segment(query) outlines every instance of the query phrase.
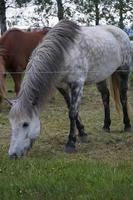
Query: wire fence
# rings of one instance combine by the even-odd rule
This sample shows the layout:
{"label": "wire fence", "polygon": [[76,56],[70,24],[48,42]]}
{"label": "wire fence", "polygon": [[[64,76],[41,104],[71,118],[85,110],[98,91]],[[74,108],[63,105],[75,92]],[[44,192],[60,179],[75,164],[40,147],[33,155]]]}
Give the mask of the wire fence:
{"label": "wire fence", "polygon": [[[71,73],[70,72],[69,70],[63,70],[63,71],[47,71],[47,72],[29,72],[30,71],[16,72],[16,71],[10,71],[10,72],[0,72],[0,74],[51,74],[54,73],[54,74],[60,74],[61,73],[62,74],[62,73],[70,73],[71,74],[71,73],[74,73],[74,71],[71,71]],[[133,69],[131,69],[131,70],[129,69],[128,71],[127,69],[116,70],[115,72],[133,72]],[[87,72],[84,69],[83,72],[86,72],[86,73],[97,73],[100,72],[100,70],[89,70],[89,71],[87,71]],[[75,72],[77,72],[76,69]],[[103,71],[103,72],[105,72]],[[114,73],[114,72],[113,73]]]}

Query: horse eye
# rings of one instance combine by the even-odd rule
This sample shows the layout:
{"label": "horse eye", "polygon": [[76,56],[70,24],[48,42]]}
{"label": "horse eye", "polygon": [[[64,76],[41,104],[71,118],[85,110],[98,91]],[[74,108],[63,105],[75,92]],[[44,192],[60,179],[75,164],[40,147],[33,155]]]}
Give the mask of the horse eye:
{"label": "horse eye", "polygon": [[23,128],[26,128],[30,125],[26,122],[23,123]]}

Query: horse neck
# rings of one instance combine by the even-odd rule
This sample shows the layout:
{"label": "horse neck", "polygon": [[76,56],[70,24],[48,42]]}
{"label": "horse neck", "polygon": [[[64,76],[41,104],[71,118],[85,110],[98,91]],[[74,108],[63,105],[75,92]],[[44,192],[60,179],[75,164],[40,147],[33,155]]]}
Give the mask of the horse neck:
{"label": "horse neck", "polygon": [[26,60],[28,63],[29,57],[30,57],[32,52],[37,46],[44,36],[45,36],[46,32],[47,31],[35,31],[31,32],[25,32],[24,35],[22,43],[21,47],[22,46],[24,46],[25,51],[23,52],[25,55]]}
{"label": "horse neck", "polygon": [[63,74],[60,72],[65,69],[64,68],[65,61],[68,50],[70,49],[71,45],[75,43],[75,39],[79,34],[79,25],[78,27],[75,23],[68,21],[62,21],[56,25],[42,41],[34,51],[32,54],[30,61],[27,66],[27,72],[23,82],[21,88],[19,95],[19,100],[23,102],[23,106],[25,102],[25,106],[28,109],[29,104],[38,108],[39,109],[41,109],[42,105],[46,103],[46,101],[50,95],[51,93],[58,83],[59,79],[61,79]]}
{"label": "horse neck", "polygon": [[[55,87],[55,83],[57,79],[57,74],[55,74],[51,71],[41,71],[41,73],[40,74],[31,70],[29,70],[26,76],[27,76],[26,80],[23,81],[20,92],[18,96],[19,100],[20,98],[21,103],[25,108],[30,109],[36,108],[34,109],[37,110],[41,111],[42,106],[45,105],[52,92]],[[34,76],[33,78],[31,77]],[[33,79],[34,81],[31,80]],[[36,67],[37,69],[37,66]]]}

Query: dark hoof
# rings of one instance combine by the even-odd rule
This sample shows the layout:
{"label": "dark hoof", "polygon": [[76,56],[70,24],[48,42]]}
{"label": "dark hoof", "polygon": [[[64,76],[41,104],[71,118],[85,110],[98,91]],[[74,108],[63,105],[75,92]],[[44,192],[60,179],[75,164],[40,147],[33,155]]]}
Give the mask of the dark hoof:
{"label": "dark hoof", "polygon": [[65,145],[65,149],[64,149],[66,153],[75,153],[76,152],[76,148],[74,143],[68,143]]}
{"label": "dark hoof", "polygon": [[133,129],[130,127],[126,128],[124,128],[124,132],[133,132]]}
{"label": "dark hoof", "polygon": [[103,126],[102,131],[104,133],[110,133],[110,129],[108,128],[104,128]]}
{"label": "dark hoof", "polygon": [[90,142],[88,138],[87,134],[83,134],[85,135],[80,136],[82,135],[79,135],[79,139],[81,143],[86,143]]}

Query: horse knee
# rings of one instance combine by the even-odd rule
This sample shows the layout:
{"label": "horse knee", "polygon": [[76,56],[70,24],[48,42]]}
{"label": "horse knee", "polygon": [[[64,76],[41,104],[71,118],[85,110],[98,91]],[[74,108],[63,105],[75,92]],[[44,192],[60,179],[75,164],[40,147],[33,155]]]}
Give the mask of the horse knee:
{"label": "horse knee", "polygon": [[76,120],[77,118],[77,112],[74,110],[70,110],[69,112],[69,116],[70,120]]}

